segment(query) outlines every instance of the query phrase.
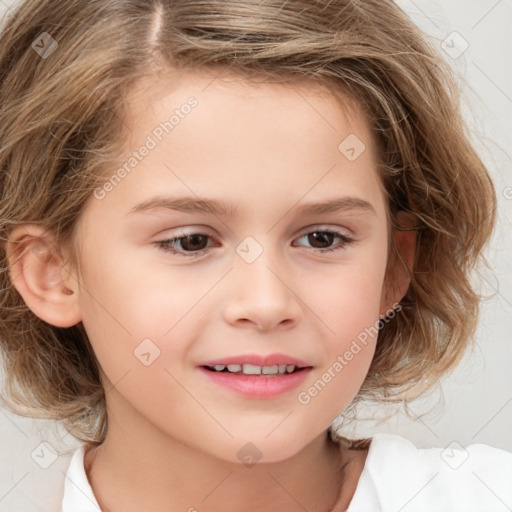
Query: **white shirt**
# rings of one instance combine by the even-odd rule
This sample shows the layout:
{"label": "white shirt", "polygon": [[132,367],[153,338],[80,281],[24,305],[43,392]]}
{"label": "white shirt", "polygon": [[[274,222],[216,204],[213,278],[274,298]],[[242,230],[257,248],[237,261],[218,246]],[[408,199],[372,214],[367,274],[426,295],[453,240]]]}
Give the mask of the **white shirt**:
{"label": "white shirt", "polygon": [[[483,444],[472,444],[465,448],[455,443],[447,448],[416,448],[413,443],[397,435],[378,433],[373,436],[363,470],[354,495],[346,512],[506,512],[512,510],[512,453]],[[101,511],[86,476],[83,463],[85,444],[73,453],[66,475],[61,512],[97,512]],[[343,512],[336,505],[332,512]]]}

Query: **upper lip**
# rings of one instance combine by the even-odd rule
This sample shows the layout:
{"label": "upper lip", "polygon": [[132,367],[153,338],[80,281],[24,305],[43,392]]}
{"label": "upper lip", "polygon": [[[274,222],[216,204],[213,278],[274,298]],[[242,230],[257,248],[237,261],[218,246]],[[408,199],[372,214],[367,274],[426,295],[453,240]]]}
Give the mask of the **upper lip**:
{"label": "upper lip", "polygon": [[241,364],[239,365],[248,364],[259,366],[292,365],[300,368],[311,367],[312,365],[305,361],[285,354],[276,353],[274,354],[265,355],[251,354],[245,354],[234,356],[220,358],[215,360],[211,360],[203,362],[198,366],[207,366],[212,367],[216,365]]}

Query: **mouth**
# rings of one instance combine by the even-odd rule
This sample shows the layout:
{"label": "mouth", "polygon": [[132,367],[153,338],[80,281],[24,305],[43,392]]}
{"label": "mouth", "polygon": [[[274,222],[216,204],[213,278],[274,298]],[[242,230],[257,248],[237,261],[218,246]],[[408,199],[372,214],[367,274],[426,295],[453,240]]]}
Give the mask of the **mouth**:
{"label": "mouth", "polygon": [[299,372],[312,367],[303,367],[291,364],[284,364],[268,366],[264,366],[249,364],[216,364],[218,365],[209,366],[205,365],[201,367],[209,371],[217,373],[225,373],[239,375],[244,375],[270,377],[276,377]]}
{"label": "mouth", "polygon": [[247,354],[204,362],[197,367],[203,375],[207,378],[207,382],[248,398],[263,399],[270,399],[290,392],[304,382],[313,366],[305,361],[283,354],[274,354],[266,356]]}

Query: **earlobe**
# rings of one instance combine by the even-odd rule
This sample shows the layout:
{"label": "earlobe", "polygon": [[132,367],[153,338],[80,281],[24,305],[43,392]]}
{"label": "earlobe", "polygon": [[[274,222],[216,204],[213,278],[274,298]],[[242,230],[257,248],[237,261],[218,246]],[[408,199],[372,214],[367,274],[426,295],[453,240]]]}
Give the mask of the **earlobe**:
{"label": "earlobe", "polygon": [[417,232],[416,227],[416,218],[411,214],[401,211],[396,214],[397,227],[392,234],[392,240],[398,254],[396,258],[392,258],[388,265],[382,296],[380,315],[385,315],[393,308],[393,304],[399,303],[406,294],[410,284],[410,275],[414,270],[414,265],[416,253]]}
{"label": "earlobe", "polygon": [[76,278],[66,270],[64,261],[57,250],[54,238],[49,232],[36,225],[25,225],[17,228],[10,234],[7,245],[7,253],[10,276],[13,284],[27,305],[35,315],[50,324],[59,327],[70,327],[81,321],[81,317],[78,300],[78,284]]}

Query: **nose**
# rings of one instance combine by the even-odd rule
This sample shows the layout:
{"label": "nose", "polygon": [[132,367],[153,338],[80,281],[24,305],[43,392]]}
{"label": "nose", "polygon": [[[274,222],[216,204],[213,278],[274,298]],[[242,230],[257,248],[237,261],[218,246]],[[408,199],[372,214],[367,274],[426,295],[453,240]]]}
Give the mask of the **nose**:
{"label": "nose", "polygon": [[233,326],[242,327],[250,327],[262,331],[277,329],[290,329],[299,322],[301,313],[300,300],[294,288],[294,284],[290,273],[283,270],[283,265],[278,266],[266,255],[266,250],[254,263],[248,263],[241,259],[237,260],[228,278],[229,282],[227,291],[228,297],[224,310],[224,319]]}

